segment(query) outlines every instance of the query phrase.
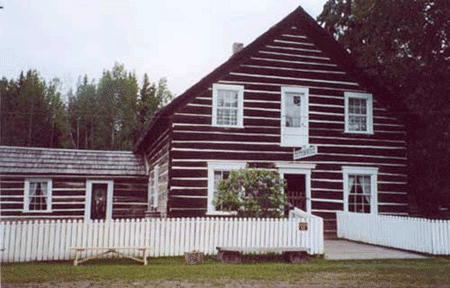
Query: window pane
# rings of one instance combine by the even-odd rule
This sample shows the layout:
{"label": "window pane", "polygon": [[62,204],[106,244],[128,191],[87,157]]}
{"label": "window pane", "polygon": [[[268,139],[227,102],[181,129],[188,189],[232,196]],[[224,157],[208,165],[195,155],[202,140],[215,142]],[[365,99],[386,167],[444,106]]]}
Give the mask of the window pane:
{"label": "window pane", "polygon": [[238,92],[231,90],[218,90],[218,97],[217,120],[217,124],[222,125],[237,126],[238,104]]}
{"label": "window pane", "polygon": [[348,210],[351,212],[370,213],[371,184],[371,180],[370,175],[362,175],[354,174],[348,176],[348,187],[349,191],[348,206]]}
{"label": "window pane", "polygon": [[238,106],[238,93],[237,91],[229,90],[219,90],[218,93],[218,107],[232,107],[237,108]]}
{"label": "window pane", "polygon": [[300,127],[301,125],[301,116],[302,118],[301,111],[301,97],[302,95],[290,93],[286,93],[285,100],[285,111],[286,115],[285,116],[286,118],[285,123],[286,127]]}
{"label": "window pane", "polygon": [[361,98],[349,98],[348,103],[349,107],[348,108],[348,114],[349,112],[348,118],[349,124],[348,122],[349,131],[354,131],[363,132],[367,131],[367,99]]}
{"label": "window pane", "polygon": [[217,124],[220,125],[224,125],[237,126],[237,109],[230,108],[228,109],[224,108],[222,109],[218,109],[217,112]]}
{"label": "window pane", "polygon": [[[219,182],[222,180],[228,179],[230,174],[230,171],[219,170],[215,170],[214,173],[214,195],[216,195]],[[220,211],[224,209],[220,206],[217,206],[215,207],[216,211]]]}
{"label": "window pane", "polygon": [[47,204],[48,186],[47,182],[30,182],[29,201],[29,210],[38,211],[43,211],[47,210]]}

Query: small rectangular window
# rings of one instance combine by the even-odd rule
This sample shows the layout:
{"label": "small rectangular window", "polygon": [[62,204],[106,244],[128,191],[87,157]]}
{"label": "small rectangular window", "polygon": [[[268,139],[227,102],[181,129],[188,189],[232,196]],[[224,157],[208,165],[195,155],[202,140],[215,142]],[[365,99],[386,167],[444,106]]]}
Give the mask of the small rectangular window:
{"label": "small rectangular window", "polygon": [[348,205],[348,212],[371,213],[370,207],[371,199],[371,190],[370,175],[356,174],[349,174],[348,177],[349,196]]}
{"label": "small rectangular window", "polygon": [[212,123],[213,127],[214,126],[239,127],[243,127],[243,86],[232,85],[214,84],[213,87],[213,100]]}
{"label": "small rectangular window", "polygon": [[221,180],[228,179],[230,175],[231,171],[245,168],[245,163],[233,163],[213,162],[209,162],[208,165],[208,205],[207,210],[208,214],[221,214],[225,215],[228,214],[232,214],[232,212],[222,211],[222,207],[218,206],[214,206],[213,203],[218,188],[218,184]]}
{"label": "small rectangular window", "polygon": [[378,203],[377,194],[377,180],[378,168],[370,167],[349,167],[343,167],[344,187],[344,211],[360,213],[368,213],[377,214],[377,207]]}
{"label": "small rectangular window", "polygon": [[361,93],[345,92],[345,132],[352,133],[360,133],[373,134],[373,102],[371,94]]}
{"label": "small rectangular window", "polygon": [[52,181],[47,179],[25,179],[24,200],[24,212],[51,212],[52,208]]}

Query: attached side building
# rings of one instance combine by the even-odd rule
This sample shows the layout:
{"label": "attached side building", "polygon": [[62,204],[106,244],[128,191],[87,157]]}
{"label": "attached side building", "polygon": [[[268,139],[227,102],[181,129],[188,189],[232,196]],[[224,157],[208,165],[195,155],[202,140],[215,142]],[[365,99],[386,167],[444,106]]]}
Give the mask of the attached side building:
{"label": "attached side building", "polygon": [[144,160],[131,152],[78,150],[14,147],[0,146],[0,186],[1,220],[59,219],[98,219],[131,218],[143,217],[147,208],[148,176],[145,172]]}
{"label": "attached side building", "polygon": [[325,218],[325,230],[334,234],[336,227],[335,212],[341,210],[369,213],[407,215],[406,135],[403,123],[396,115],[387,95],[382,87],[376,87],[359,73],[349,55],[300,7],[181,95],[156,115],[155,119],[137,144],[135,152],[145,155],[149,164],[151,204],[161,212],[173,216],[227,215],[213,204],[216,183],[227,176],[231,170],[247,166],[277,170],[287,181],[286,193],[291,204]]}

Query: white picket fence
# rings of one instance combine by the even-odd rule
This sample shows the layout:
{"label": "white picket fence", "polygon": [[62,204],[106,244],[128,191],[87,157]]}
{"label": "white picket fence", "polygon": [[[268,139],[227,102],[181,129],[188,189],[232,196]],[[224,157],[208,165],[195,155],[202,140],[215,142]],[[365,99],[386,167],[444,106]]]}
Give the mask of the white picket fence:
{"label": "white picket fence", "polygon": [[342,238],[390,247],[438,255],[450,255],[450,220],[433,220],[417,218],[382,215],[376,215],[338,211],[337,214],[337,237]]}
{"label": "white picket fence", "polygon": [[[74,220],[6,222],[0,222],[0,248],[3,248],[0,257],[2,262],[48,261],[57,260],[70,260],[75,258],[74,252],[68,248],[72,247],[151,247],[150,257],[177,256],[194,250],[203,252],[207,254],[216,254],[216,246],[264,246],[268,247],[287,246],[310,247],[312,254],[323,254],[323,220],[319,217],[310,217],[306,215],[300,216],[287,219],[224,218],[180,218],[158,219],[135,219],[104,221],[92,221]],[[308,231],[299,231],[299,221],[308,223]],[[91,256],[93,252],[86,252],[83,256]],[[138,251],[127,251],[132,254]]]}

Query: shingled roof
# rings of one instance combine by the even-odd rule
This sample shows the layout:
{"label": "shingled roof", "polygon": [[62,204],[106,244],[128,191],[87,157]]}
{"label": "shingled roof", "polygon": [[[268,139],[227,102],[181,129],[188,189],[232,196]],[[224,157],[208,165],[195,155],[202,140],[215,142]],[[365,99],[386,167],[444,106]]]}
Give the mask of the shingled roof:
{"label": "shingled roof", "polygon": [[145,175],[145,169],[144,160],[131,152],[117,151],[106,151],[59,149],[18,147],[0,146],[0,174],[12,173],[31,174],[95,175],[112,175],[116,176],[125,175]]}

